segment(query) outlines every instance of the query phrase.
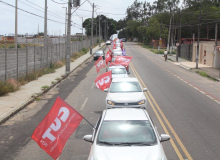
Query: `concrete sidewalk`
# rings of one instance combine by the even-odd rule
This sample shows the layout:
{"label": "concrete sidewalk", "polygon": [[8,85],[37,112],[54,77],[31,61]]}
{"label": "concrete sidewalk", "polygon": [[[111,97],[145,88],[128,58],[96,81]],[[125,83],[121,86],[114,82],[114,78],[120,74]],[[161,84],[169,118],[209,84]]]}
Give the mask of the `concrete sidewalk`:
{"label": "concrete sidewalk", "polygon": [[[36,99],[31,96],[43,93],[42,88],[42,86],[46,86],[53,87],[52,81],[57,82],[56,78],[62,78],[63,75],[65,75],[65,66],[62,67],[56,70],[55,73],[48,74],[44,75],[36,80],[28,83],[22,86],[21,86],[20,90],[17,91],[9,94],[0,98],[0,124],[7,120],[9,118],[16,113],[22,109],[28,104],[34,101]],[[80,57],[73,62],[70,63],[71,72],[74,70],[88,59],[91,57],[90,52],[88,52],[88,53]],[[93,52],[101,47],[98,46],[94,48],[93,47]],[[100,45],[102,46],[105,44],[103,43]]]}
{"label": "concrete sidewalk", "polygon": [[197,71],[206,72],[208,76],[209,76],[216,79],[216,80],[220,81],[220,73],[219,69],[216,69],[210,66],[205,65],[201,64],[198,64],[198,68],[200,69],[196,69],[196,62],[192,62],[179,57],[178,60],[178,62],[176,62],[176,55],[171,55],[173,56],[168,55],[168,59],[169,58],[173,61],[175,62],[173,63],[187,69],[194,69],[192,70]]}

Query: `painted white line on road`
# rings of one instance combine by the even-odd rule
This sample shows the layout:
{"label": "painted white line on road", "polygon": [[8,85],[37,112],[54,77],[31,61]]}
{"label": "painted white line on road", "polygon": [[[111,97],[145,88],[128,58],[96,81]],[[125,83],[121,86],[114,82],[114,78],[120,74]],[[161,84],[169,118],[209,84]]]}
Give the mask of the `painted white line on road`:
{"label": "painted white line on road", "polygon": [[220,102],[217,100],[213,100],[216,102],[219,104],[220,104]]}
{"label": "painted white line on road", "polygon": [[190,83],[189,86],[193,87],[192,83],[191,85]]}
{"label": "painted white line on road", "polygon": [[183,81],[187,84],[189,83],[187,81]]}
{"label": "painted white line on road", "polygon": [[88,101],[88,98],[86,98],[80,109],[81,110],[83,110],[87,101]]}
{"label": "painted white line on road", "polygon": [[209,95],[205,95],[208,97],[213,100],[214,98]]}
{"label": "painted white line on road", "polygon": [[199,91],[203,94],[207,94],[205,92],[201,91]]}
{"label": "painted white line on road", "polygon": [[198,88],[194,87],[194,89],[199,90]]}
{"label": "painted white line on road", "polygon": [[93,89],[93,88],[95,84],[96,83],[93,83],[91,89]]}

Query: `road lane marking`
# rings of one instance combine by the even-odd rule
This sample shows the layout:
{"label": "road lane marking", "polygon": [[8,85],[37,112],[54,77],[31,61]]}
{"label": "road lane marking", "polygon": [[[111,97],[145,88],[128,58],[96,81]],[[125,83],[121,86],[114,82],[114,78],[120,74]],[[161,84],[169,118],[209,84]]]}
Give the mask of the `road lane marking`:
{"label": "road lane marking", "polygon": [[205,95],[208,97],[213,100],[215,99],[209,95]]}
{"label": "road lane marking", "polygon": [[[150,100],[150,98],[149,97],[145,91],[145,94],[149,102],[157,117],[166,134],[170,135],[167,129],[159,115],[159,114],[155,108],[151,100],[153,100],[153,101],[157,108],[159,107],[154,99],[150,93],[149,89],[147,92],[148,92],[151,98]],[[166,124],[167,124],[172,133],[181,147],[186,148],[178,142],[180,141],[180,140],[177,135],[173,129],[170,128],[172,128],[168,121],[165,117],[166,116],[162,116]],[[171,144],[173,147],[176,153],[180,160],[184,160],[178,148],[172,138],[170,140]],[[144,83],[135,69],[132,63],[131,62],[131,66],[132,70],[137,78],[138,79],[139,79],[143,86],[147,88],[145,84]],[[192,160],[192,158],[190,159],[191,156],[189,154],[189,157],[186,157],[190,160]],[[159,110],[160,114],[162,115],[161,112],[163,112]],[[183,148],[182,150],[184,151]],[[186,152],[185,154],[187,154]]]}
{"label": "road lane marking", "polygon": [[96,83],[93,83],[91,89],[93,89],[93,88],[95,84]]}
{"label": "road lane marking", "polygon": [[219,104],[220,104],[220,102],[217,100],[213,100],[216,102]]}
{"label": "road lane marking", "polygon": [[81,110],[83,110],[88,100],[88,98],[86,98],[80,109]]}
{"label": "road lane marking", "polygon": [[206,93],[200,90],[200,91],[202,94],[206,94]]}

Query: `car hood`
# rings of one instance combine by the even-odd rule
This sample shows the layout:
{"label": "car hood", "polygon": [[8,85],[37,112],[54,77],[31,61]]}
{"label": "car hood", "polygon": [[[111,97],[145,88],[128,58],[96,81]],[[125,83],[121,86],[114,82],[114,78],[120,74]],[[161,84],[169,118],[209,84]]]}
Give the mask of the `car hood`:
{"label": "car hood", "polygon": [[112,78],[125,78],[129,76],[126,74],[112,74]]}
{"label": "car hood", "polygon": [[136,92],[120,93],[111,93],[109,92],[107,96],[107,100],[109,100],[113,101],[117,103],[132,102],[137,102],[143,99],[145,99],[145,97],[143,93],[144,92]]}
{"label": "car hood", "polygon": [[164,153],[162,147],[161,149],[160,145],[150,146],[110,146],[100,146],[96,145],[95,147],[92,147],[91,154],[91,159],[96,160],[160,160],[164,157]]}

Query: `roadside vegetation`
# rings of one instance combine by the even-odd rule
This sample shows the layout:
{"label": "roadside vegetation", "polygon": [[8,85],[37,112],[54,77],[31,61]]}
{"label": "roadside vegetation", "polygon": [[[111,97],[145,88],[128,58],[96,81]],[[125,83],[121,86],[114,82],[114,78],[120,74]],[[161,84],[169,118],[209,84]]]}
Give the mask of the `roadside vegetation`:
{"label": "roadside vegetation", "polygon": [[[19,80],[18,81],[14,79],[10,79],[5,82],[1,81],[0,82],[0,96],[3,96],[7,94],[8,93],[13,92],[19,90],[19,88],[23,85],[27,84],[29,82],[37,79],[42,76],[46,74],[54,73],[56,69],[57,69],[65,65],[65,60],[63,60],[55,63],[51,63],[49,67],[47,68],[41,69],[34,72],[34,71],[30,73],[26,76],[19,78]],[[79,52],[74,53],[71,57],[71,62],[75,62],[73,61],[85,54],[90,50],[88,49],[84,48]],[[42,90],[46,90],[48,86],[44,86],[43,85]],[[60,82],[61,80],[61,78],[56,78],[57,82]],[[55,82],[52,83],[55,84]]]}
{"label": "roadside vegetation", "polygon": [[195,72],[204,77],[206,77],[211,80],[215,81],[219,81],[218,80],[212,77],[209,76],[209,74],[208,76],[206,72],[198,71]]}

